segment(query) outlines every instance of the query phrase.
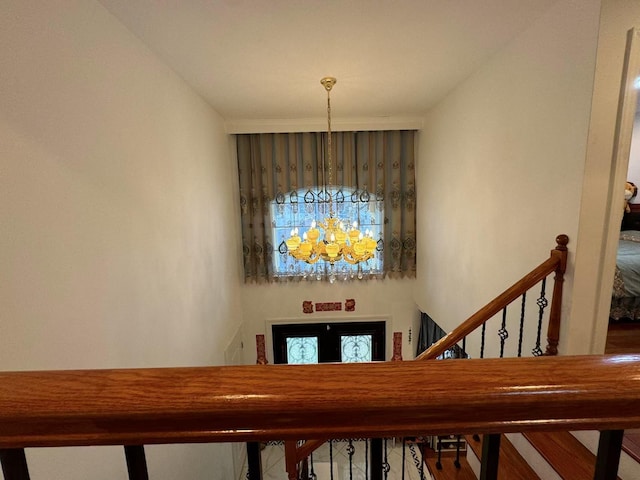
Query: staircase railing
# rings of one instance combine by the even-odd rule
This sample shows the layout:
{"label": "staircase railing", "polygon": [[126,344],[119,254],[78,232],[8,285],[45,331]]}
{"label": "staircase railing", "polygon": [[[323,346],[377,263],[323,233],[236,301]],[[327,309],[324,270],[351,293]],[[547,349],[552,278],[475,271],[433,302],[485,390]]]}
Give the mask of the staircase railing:
{"label": "staircase railing", "polygon": [[[274,439],[291,440],[321,438],[375,438],[399,436],[547,431],[560,429],[616,431],[640,427],[640,356],[565,356],[557,357],[455,360],[443,362],[390,362],[374,364],[279,365],[190,368],[66,371],[0,373],[0,454],[5,480],[24,480],[30,478],[23,448],[87,445],[128,445],[127,459],[131,459],[130,479],[144,479],[146,474],[142,444],[209,442],[256,442]],[[606,434],[600,438],[613,438],[614,448],[603,448],[603,456],[619,450],[618,436]],[[596,479],[615,478],[604,475]]]}
{"label": "staircase railing", "polygon": [[548,322],[546,355],[557,355],[557,348],[559,340],[563,285],[567,262],[567,246],[569,239],[567,235],[561,234],[556,239],[557,245],[551,252],[550,257],[470,317],[449,333],[418,356],[415,360],[426,360],[435,359],[454,347],[471,333],[481,327],[498,313],[509,305],[551,274],[555,272],[554,285]]}

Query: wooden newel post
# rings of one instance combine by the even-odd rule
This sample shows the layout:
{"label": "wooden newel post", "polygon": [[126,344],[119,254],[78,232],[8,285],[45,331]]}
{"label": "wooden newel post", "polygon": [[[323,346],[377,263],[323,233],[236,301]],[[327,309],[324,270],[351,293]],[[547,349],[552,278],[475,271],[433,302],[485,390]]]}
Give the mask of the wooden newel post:
{"label": "wooden newel post", "polygon": [[288,440],[289,441],[285,441],[285,467],[289,480],[297,480],[298,476],[297,446],[297,442]]}
{"label": "wooden newel post", "polygon": [[556,237],[557,246],[551,252],[551,257],[558,258],[558,263],[555,270],[554,284],[547,335],[547,345],[545,355],[555,356],[558,352],[557,348],[559,340],[564,276],[566,270],[567,260],[567,246],[569,239],[567,235],[561,234]]}

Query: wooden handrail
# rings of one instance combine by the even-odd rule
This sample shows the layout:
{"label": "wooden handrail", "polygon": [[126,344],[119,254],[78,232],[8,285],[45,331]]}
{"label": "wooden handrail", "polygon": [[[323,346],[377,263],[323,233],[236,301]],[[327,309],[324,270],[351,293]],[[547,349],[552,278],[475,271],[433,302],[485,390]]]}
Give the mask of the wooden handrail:
{"label": "wooden handrail", "polygon": [[249,441],[414,435],[460,433],[489,433],[525,431],[640,428],[640,355],[454,360],[439,362],[390,362],[366,364],[281,365],[153,369],[22,372],[0,373],[0,448],[51,446]]}
{"label": "wooden handrail", "polygon": [[562,292],[563,276],[566,269],[568,236],[560,234],[556,239],[557,245],[555,249],[551,250],[550,258],[546,260],[482,308],[453,330],[416,357],[416,360],[430,360],[436,358],[455,345],[472,332],[481,326],[508,305],[553,272],[555,272],[555,282],[549,321],[547,354],[552,355],[557,354],[557,348],[559,332]]}

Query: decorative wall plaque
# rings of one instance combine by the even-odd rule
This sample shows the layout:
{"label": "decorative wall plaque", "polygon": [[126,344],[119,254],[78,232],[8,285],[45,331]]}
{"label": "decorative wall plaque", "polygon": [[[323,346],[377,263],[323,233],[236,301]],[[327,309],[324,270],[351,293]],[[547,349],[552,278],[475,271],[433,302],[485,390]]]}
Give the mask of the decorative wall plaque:
{"label": "decorative wall plaque", "polygon": [[402,332],[393,332],[393,352],[392,361],[402,361]]}
{"label": "decorative wall plaque", "polygon": [[317,303],[315,304],[315,308],[316,312],[327,311],[341,311],[342,309],[342,303],[340,302],[326,302],[322,303]]}
{"label": "decorative wall plaque", "polygon": [[345,311],[351,312],[355,311],[355,299],[346,299],[345,302]]}
{"label": "decorative wall plaque", "polygon": [[262,365],[268,364],[268,361],[266,357],[265,340],[265,336],[262,334],[257,334],[256,337],[256,341],[257,359],[256,363]]}
{"label": "decorative wall plaque", "polygon": [[302,305],[302,309],[304,314],[309,314],[313,313],[313,302],[311,301],[303,301]]}

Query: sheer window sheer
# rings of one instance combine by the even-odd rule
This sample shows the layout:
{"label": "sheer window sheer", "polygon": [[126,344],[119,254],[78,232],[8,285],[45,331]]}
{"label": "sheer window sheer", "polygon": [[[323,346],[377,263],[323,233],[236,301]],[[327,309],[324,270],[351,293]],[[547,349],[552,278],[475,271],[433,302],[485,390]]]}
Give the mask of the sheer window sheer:
{"label": "sheer window sheer", "polygon": [[[244,268],[245,282],[266,282],[281,279],[275,267],[275,257],[278,253],[279,239],[274,237],[274,226],[271,211],[272,202],[303,189],[309,189],[328,184],[328,164],[322,170],[322,159],[326,143],[326,133],[256,134],[237,135],[237,143]],[[373,199],[383,205],[384,221],[382,248],[384,276],[395,277],[415,277],[415,208],[414,131],[375,131],[371,132],[332,132],[332,166],[333,186],[346,188]]]}

